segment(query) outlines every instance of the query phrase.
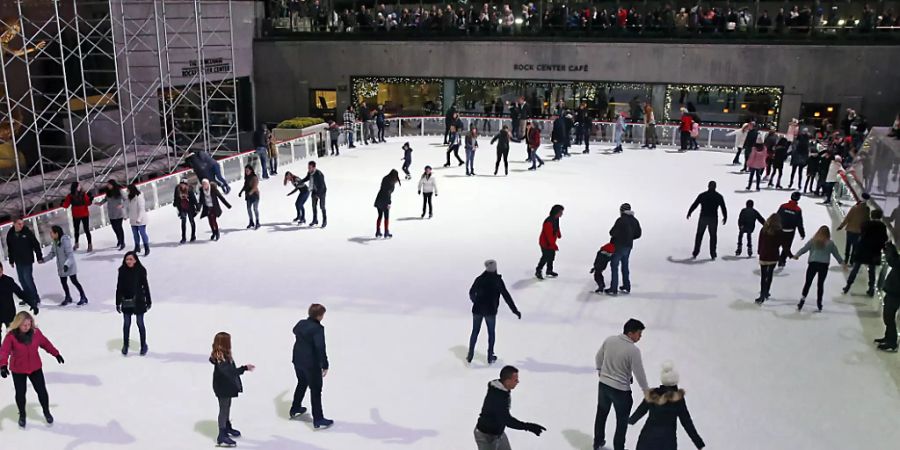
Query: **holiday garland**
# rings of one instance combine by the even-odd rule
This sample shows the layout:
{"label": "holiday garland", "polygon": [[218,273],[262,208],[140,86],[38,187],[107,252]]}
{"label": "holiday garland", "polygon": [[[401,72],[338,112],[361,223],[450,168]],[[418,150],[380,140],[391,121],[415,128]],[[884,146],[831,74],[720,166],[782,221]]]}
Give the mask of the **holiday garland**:
{"label": "holiday garland", "polygon": [[718,94],[767,95],[772,99],[771,115],[774,122],[777,123],[780,113],[780,106],[783,93],[783,89],[779,87],[739,86],[717,85],[683,84],[667,84],[665,97],[664,120],[669,121],[675,118],[670,118],[673,102],[673,94],[681,91],[696,92],[714,92]]}
{"label": "holiday garland", "polygon": [[352,77],[351,82],[351,98],[357,101],[363,99],[377,96],[380,84],[392,84],[415,85],[438,84],[442,93],[444,80],[440,78],[406,77],[375,77],[367,76],[365,77]]}

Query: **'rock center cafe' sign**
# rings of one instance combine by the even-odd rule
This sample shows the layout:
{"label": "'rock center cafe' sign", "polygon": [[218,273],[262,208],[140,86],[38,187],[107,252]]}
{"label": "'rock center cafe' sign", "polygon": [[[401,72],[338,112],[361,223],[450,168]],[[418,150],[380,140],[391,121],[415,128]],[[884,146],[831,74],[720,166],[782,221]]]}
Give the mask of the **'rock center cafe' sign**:
{"label": "'rock center cafe' sign", "polygon": [[567,65],[565,64],[514,64],[513,71],[525,71],[532,72],[530,71],[545,72],[588,72],[589,68],[586,64],[582,65],[572,64]]}
{"label": "'rock center cafe' sign", "polygon": [[[231,67],[230,62],[224,61],[224,58],[207,58],[203,60],[203,71],[205,74],[226,73],[231,71]],[[197,75],[201,69],[200,65],[197,60],[188,60],[188,66],[182,68],[182,77],[191,77]]]}

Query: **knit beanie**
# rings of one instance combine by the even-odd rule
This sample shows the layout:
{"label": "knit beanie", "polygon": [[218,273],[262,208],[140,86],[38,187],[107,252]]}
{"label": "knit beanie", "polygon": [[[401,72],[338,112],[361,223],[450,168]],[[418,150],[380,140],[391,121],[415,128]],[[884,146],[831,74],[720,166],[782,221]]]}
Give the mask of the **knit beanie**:
{"label": "knit beanie", "polygon": [[792,193],[790,198],[794,201],[799,201],[801,197],[801,193],[796,191]]}
{"label": "knit beanie", "polygon": [[631,210],[631,205],[628,203],[623,203],[620,207],[620,212],[632,211]]}
{"label": "knit beanie", "polygon": [[676,386],[679,382],[679,373],[675,370],[674,365],[670,360],[662,364],[662,371],[660,376],[661,384],[665,386]]}
{"label": "knit beanie", "polygon": [[494,273],[498,272],[497,271],[497,263],[494,259],[489,259],[484,262],[485,267],[486,271]]}

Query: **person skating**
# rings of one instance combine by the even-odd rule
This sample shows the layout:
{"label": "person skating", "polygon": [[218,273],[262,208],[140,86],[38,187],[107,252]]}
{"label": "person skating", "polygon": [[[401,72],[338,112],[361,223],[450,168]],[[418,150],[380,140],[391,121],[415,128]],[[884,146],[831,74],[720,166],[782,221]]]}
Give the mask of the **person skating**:
{"label": "person skating", "polygon": [[645,414],[650,414],[640,434],[637,445],[636,450],[677,450],[677,421],[680,421],[686,432],[697,449],[703,449],[705,444],[696,429],[685,402],[685,391],[678,387],[679,375],[670,361],[663,364],[660,377],[661,385],[645,393],[644,399],[628,420],[630,425],[635,425]]}
{"label": "person skating", "polygon": [[870,218],[870,209],[868,205],[868,201],[871,196],[867,193],[863,193],[860,200],[848,211],[841,223],[836,229],[841,230],[846,229],[845,249],[844,256],[849,261],[859,239],[863,226]]}
{"label": "person skating", "polygon": [[64,234],[62,228],[57,225],[51,226],[51,242],[49,252],[42,262],[45,263],[55,258],[59,278],[65,294],[65,298],[59,306],[65,306],[73,302],[68,285],[68,280],[71,280],[73,284],[78,290],[80,295],[80,299],[76,306],[82,306],[87,304],[88,300],[80,283],[77,278],[77,265],[73,246],[70,238]]}
{"label": "person skating", "polygon": [[485,271],[475,279],[469,291],[469,297],[472,303],[473,322],[466,359],[466,363],[471,363],[482,322],[486,322],[488,334],[488,344],[487,363],[492,364],[498,359],[494,353],[496,316],[499,308],[499,298],[502,297],[514,315],[521,319],[521,314],[517,308],[500,275],[497,271],[497,262],[493,260],[488,260],[484,263]]}
{"label": "person skating", "polygon": [[821,312],[823,307],[822,303],[824,286],[825,280],[828,272],[830,260],[832,256],[846,270],[846,265],[844,260],[839,253],[837,247],[831,239],[831,234],[830,229],[826,226],[822,226],[813,236],[798,252],[794,257],[795,260],[809,251],[808,266],[801,299],[797,306],[798,311],[802,310],[805,301],[814,278],[818,277],[817,284],[817,303],[818,311]]}
{"label": "person skating", "polygon": [[115,180],[111,179],[106,182],[104,198],[99,203],[99,205],[106,205],[107,215],[117,240],[117,249],[120,251],[125,248],[124,236],[124,232],[122,224],[127,215],[127,190]]}
{"label": "person skating", "polygon": [[448,147],[446,153],[446,164],[442,167],[451,167],[450,160],[451,153],[454,155],[458,162],[459,167],[460,166],[464,165],[464,161],[459,157],[460,138],[459,133],[455,125],[451,125],[448,137]]}
{"label": "person skating", "polygon": [[132,183],[127,186],[128,196],[128,218],[133,234],[134,248],[133,252],[139,252],[141,242],[143,242],[144,256],[148,256],[150,252],[149,238],[146,229],[148,218],[146,211],[146,205],[145,198],[135,184]]}
{"label": "person skating", "polygon": [[378,215],[376,225],[376,237],[382,237],[381,229],[382,217],[384,220],[384,238],[391,238],[392,236],[389,230],[390,217],[391,197],[396,185],[400,185],[399,173],[393,168],[386,176],[382,178],[379,190],[373,206],[377,209]]}
{"label": "person skating", "polygon": [[217,241],[220,237],[220,232],[217,219],[220,217],[223,211],[220,205],[223,204],[230,210],[231,206],[219,191],[217,185],[204,178],[201,182],[201,187],[199,197],[199,202],[201,206],[201,218],[207,218],[210,226],[211,234],[211,240]]}
{"label": "person skating", "polygon": [[802,211],[798,203],[801,197],[800,192],[795,192],[791,194],[790,201],[780,206],[777,213],[780,217],[781,241],[781,254],[778,260],[778,265],[784,268],[787,258],[792,255],[791,248],[796,233],[799,232],[801,239],[805,239],[806,234],[804,229]]}
{"label": "person skating", "polygon": [[874,341],[879,350],[890,352],[896,352],[898,347],[897,321],[897,313],[900,308],[900,256],[898,256],[897,250],[893,243],[889,242],[885,245],[884,253],[887,264],[892,268],[887,276],[882,287],[885,294],[883,301],[883,322],[885,326],[884,337]]}
{"label": "person skating", "polygon": [[9,332],[10,324],[14,319],[17,311],[15,302],[13,296],[19,297],[21,301],[26,302],[35,314],[39,313],[37,305],[32,302],[28,295],[11,277],[4,274],[4,269],[2,264],[0,264],[0,331],[4,325]]}
{"label": "person skating", "polygon": [[474,165],[475,153],[478,147],[477,136],[478,138],[478,132],[477,127],[473,125],[468,133],[466,134],[464,144],[465,142],[466,168],[466,176],[474,176]]}
{"label": "person skating", "polygon": [[876,271],[877,266],[881,264],[882,258],[882,250],[889,239],[886,226],[883,221],[883,212],[879,209],[873,209],[871,213],[871,218],[862,227],[859,241],[850,261],[852,267],[847,279],[846,285],[843,289],[844,294],[848,293],[855,280],[862,265],[866,265],[868,269],[868,285],[867,296],[873,297],[875,293]]}
{"label": "person skating", "polygon": [[822,162],[822,157],[818,152],[811,150],[808,157],[807,166],[807,178],[803,185],[803,193],[805,194],[808,192],[813,193],[816,191],[818,183],[817,182],[819,171],[819,167]]}
{"label": "person skating", "polygon": [[145,356],[148,350],[144,320],[144,315],[150,310],[152,303],[146,269],[141,263],[136,252],[128,252],[124,256],[122,265],[118,268],[118,277],[115,300],[117,312],[123,315],[123,346],[121,351],[123,356],[128,354],[132,316],[136,317],[140,340],[140,355]]}
{"label": "person skating", "polygon": [[758,245],[760,272],[760,296],[754,301],[760,305],[770,297],[770,292],[776,266],[779,262],[779,250],[783,241],[782,233],[783,235],[781,216],[778,214],[772,214],[765,222],[761,230],[759,237]]}
{"label": "person skating", "polygon": [[372,122],[371,117],[371,112],[367,106],[365,101],[360,104],[358,111],[359,118],[362,128],[363,145],[368,145],[370,138],[374,144],[377,142],[375,136],[373,136]]}
{"label": "person skating", "polygon": [[[208,167],[210,177],[198,175],[198,179],[209,179],[215,182],[220,186],[222,191],[227,195],[230,193],[231,189],[227,181],[222,174],[221,167],[217,160],[207,151],[204,149],[200,149],[195,154],[204,162],[206,167]],[[271,132],[267,130],[267,139],[271,138]]]}
{"label": "person skating", "polygon": [[555,116],[552,121],[551,142],[553,146],[554,154],[553,161],[559,161],[563,157],[564,147],[567,143],[567,136],[565,119],[561,116]]}
{"label": "person skating", "polygon": [[278,161],[278,150],[275,138],[271,131],[272,130],[267,130],[266,139],[268,152],[269,172],[270,175],[277,175]]}
{"label": "person skating", "polygon": [[829,163],[826,175],[824,179],[824,191],[826,198],[821,204],[827,205],[831,205],[835,185],[840,177],[840,175],[843,171],[842,160],[841,156],[837,155]]}
{"label": "person skating", "polygon": [[492,139],[490,143],[493,145],[496,141],[497,145],[496,150],[497,156],[494,173],[495,177],[498,173],[499,167],[502,159],[504,167],[504,174],[508,176],[508,160],[509,148],[511,137],[507,126],[503,125],[502,129]]}
{"label": "person skating", "polygon": [[33,266],[35,261],[42,264],[43,258],[41,246],[34,234],[26,225],[23,219],[17,217],[7,234],[7,254],[10,265],[16,269],[18,279],[27,297],[26,303],[30,302],[35,306],[40,305],[40,296],[37,290],[33,275]]}
{"label": "person skating", "polygon": [[680,151],[685,151],[691,148],[691,131],[693,127],[693,116],[688,112],[687,108],[681,107],[681,113],[679,129],[680,135]]}
{"label": "person skating", "polygon": [[297,381],[289,416],[294,418],[306,412],[306,408],[301,405],[308,388],[310,392],[310,399],[312,408],[313,424],[315,428],[328,428],[335,422],[324,417],[322,406],[322,397],[323,379],[328,373],[329,365],[326,349],[324,326],[320,323],[324,320],[326,309],[323,305],[313,303],[308,309],[308,318],[298,322],[292,330],[295,337],[292,360]]}
{"label": "person skating", "polygon": [[769,188],[774,186],[777,189],[782,189],[781,181],[783,176],[784,164],[787,161],[790,144],[787,139],[782,137],[777,142],[774,147],[774,154],[771,165],[772,171],[768,184]]}
{"label": "person skating", "polygon": [[556,251],[558,251],[557,240],[562,238],[560,230],[559,220],[563,214],[564,210],[564,206],[556,204],[552,207],[547,218],[544,220],[539,238],[539,244],[541,251],[541,257],[536,268],[535,276],[539,279],[543,279],[543,271],[546,264],[547,277],[557,277],[558,275],[553,269]]}
{"label": "person skating", "polygon": [[797,190],[804,188],[803,173],[809,161],[810,156],[809,151],[809,137],[808,133],[804,132],[795,138],[791,145],[790,158],[791,172],[788,189],[792,189],[794,184],[794,176],[797,175]]}
{"label": "person skating", "polygon": [[614,244],[610,242],[602,246],[596,255],[590,272],[593,276],[594,280],[597,284],[598,288],[594,292],[599,294],[603,292],[606,287],[603,273],[606,269],[612,257],[615,252],[615,248]]}
{"label": "person skating", "polygon": [[186,236],[187,223],[190,222],[191,232],[190,242],[196,241],[196,224],[194,219],[200,208],[194,191],[188,183],[186,179],[182,179],[176,187],[174,192],[173,205],[176,209],[179,218],[181,222],[181,237],[180,244],[184,244],[187,241]]}
{"label": "person skating", "polygon": [[295,202],[296,216],[292,221],[301,225],[306,223],[305,216],[305,203],[310,195],[309,189],[305,182],[300,178],[287,171],[285,175],[283,184],[286,185],[290,182],[294,188],[286,196],[290,196],[299,191],[299,193]]}
{"label": "person skating", "polygon": [[30,381],[38,397],[46,423],[51,424],[55,421],[49,409],[49,399],[44,375],[42,369],[42,362],[38,350],[42,349],[54,357],[59,364],[64,364],[65,360],[59,352],[37,327],[31,314],[25,311],[21,311],[16,315],[7,332],[0,347],[0,377],[5,378],[12,374],[15,391],[15,400],[18,412],[18,425],[23,429],[26,425],[26,402],[27,382]]}
{"label": "person skating", "polygon": [[511,403],[511,391],[515,389],[519,383],[518,369],[513,366],[504,366],[500,372],[500,378],[489,382],[483,405],[474,432],[474,438],[478,450],[512,450],[505,432],[505,428],[527,431],[539,436],[547,429],[543,426],[533,423],[522,422],[511,415],[510,411]]}
{"label": "person skating", "polygon": [[752,121],[744,124],[739,128],[735,129],[727,134],[729,136],[735,136],[735,140],[734,147],[736,151],[735,156],[732,162],[732,165],[740,165],[740,157],[743,152],[743,145],[745,141],[748,131],[754,126]]}
{"label": "person skating", "polygon": [[625,112],[621,111],[618,115],[615,122],[614,127],[614,140],[615,146],[612,153],[621,153],[623,150],[622,144],[625,132],[626,125],[625,118]]}
{"label": "person skating", "polygon": [[444,117],[445,131],[443,137],[443,145],[448,145],[448,140],[451,128],[455,123],[457,115],[455,103],[449,107]]}
{"label": "person skating", "polygon": [[753,254],[752,237],[757,222],[761,225],[765,225],[765,221],[761,214],[755,209],[753,200],[747,200],[745,208],[741,210],[738,221],[739,231],[738,241],[735,256],[740,256],[742,252],[742,241],[745,234],[747,238],[747,256],[752,258]]}
{"label": "person skating", "polygon": [[432,196],[436,197],[438,195],[438,191],[436,179],[433,174],[431,166],[425,166],[424,172],[418,184],[418,193],[423,196],[422,213],[421,217],[424,218],[426,213],[426,208],[427,206],[428,217],[432,219],[433,215]]}
{"label": "person skating", "polygon": [[[630,271],[629,262],[634,240],[641,238],[642,230],[639,222],[636,218],[629,203],[623,203],[620,207],[620,215],[610,230],[611,242],[616,248],[610,262],[611,268],[611,279],[610,288],[604,291],[607,295],[617,295],[620,290],[625,293],[630,293],[631,289]],[[622,287],[619,286],[619,269],[621,265]]]}
{"label": "person skating", "polygon": [[81,184],[77,182],[73,182],[70,186],[70,192],[65,198],[62,204],[62,208],[71,208],[71,213],[73,222],[75,239],[74,250],[79,249],[79,240],[82,227],[88,243],[87,252],[92,252],[92,238],[90,230],[90,215],[89,208],[92,202],[92,196],[83,190]]}
{"label": "person skating", "polygon": [[402,169],[405,175],[405,179],[407,180],[411,179],[411,175],[409,169],[412,163],[412,154],[413,150],[410,146],[408,142],[403,144],[402,149],[404,152],[404,156],[400,159],[404,161]]}
{"label": "person skating", "polygon": [[383,105],[379,104],[376,108],[374,115],[377,132],[376,142],[382,143],[386,142],[385,137],[386,119],[384,110]]}
{"label": "person skating", "polygon": [[751,121],[749,129],[747,131],[743,144],[744,162],[742,172],[748,171],[748,162],[750,158],[750,155],[756,145],[759,138],[759,130],[755,122]]}
{"label": "person skating", "polygon": [[760,191],[760,181],[762,174],[766,167],[766,161],[767,155],[765,146],[762,144],[755,144],[746,164],[749,174],[748,184],[745,190],[750,191],[755,177],[756,181],[756,191]]}
{"label": "person skating", "polygon": [[242,436],[240,432],[232,427],[230,416],[232,402],[243,390],[241,377],[245,372],[254,370],[255,366],[251,364],[236,366],[233,358],[231,337],[229,333],[220,332],[215,335],[209,360],[214,367],[212,384],[214,393],[218,401],[219,407],[217,421],[219,431],[216,439],[217,445],[232,447],[236,446],[236,442],[230,438]]}
{"label": "person skating", "polygon": [[260,197],[259,186],[259,179],[251,165],[246,165],[244,169],[244,181],[243,186],[238,195],[239,198],[246,192],[245,198],[249,222],[247,229],[257,229],[260,227],[259,216],[259,209],[258,209]]}
{"label": "person skating", "polygon": [[268,179],[268,132],[267,126],[261,123],[253,135],[253,142],[258,159],[259,157],[263,178]]}
{"label": "person skating", "polygon": [[576,121],[580,126],[578,131],[580,140],[583,140],[585,147],[582,153],[587,155],[590,151],[589,147],[592,128],[593,126],[590,112],[587,107],[587,103],[582,103],[577,112],[576,117]]}
{"label": "person skating", "polygon": [[532,162],[532,166],[527,170],[533,170],[544,165],[544,161],[540,158],[539,151],[541,143],[541,133],[537,126],[536,126],[531,122],[527,122],[525,128],[525,137],[529,161]]}
{"label": "person skating", "polygon": [[717,240],[718,218],[718,211],[721,207],[723,218],[722,223],[724,226],[727,221],[727,211],[724,199],[721,194],[716,191],[716,182],[711,180],[708,184],[708,190],[698,195],[687,214],[688,221],[698,206],[700,207],[700,217],[698,223],[692,255],[693,260],[699,255],[700,249],[704,235],[708,231],[710,238],[709,242],[710,248],[710,256],[714,261],[717,256]]}
{"label": "person skating", "polygon": [[341,129],[335,121],[330,121],[328,128],[329,137],[330,143],[330,156],[340,156],[339,140],[341,132]]}
{"label": "person skating", "polygon": [[354,144],[354,134],[355,130],[356,114],[354,109],[352,105],[348,105],[346,110],[343,115],[343,130],[347,137],[348,147],[350,149],[356,148]]}
{"label": "person skating", "polygon": [[635,378],[644,393],[648,392],[649,388],[644,369],[640,350],[635,344],[641,340],[645,326],[641,321],[631,318],[623,325],[623,333],[608,337],[603,343],[595,357],[595,366],[598,372],[598,400],[594,428],[593,450],[597,450],[606,445],[605,426],[610,410],[614,408],[616,417],[616,428],[613,441],[614,450],[624,450],[629,415],[633,404],[631,385]]}
{"label": "person skating", "polygon": [[322,217],[322,223],[321,228],[325,228],[327,224],[326,199],[327,187],[324,175],[321,171],[317,169],[317,165],[315,161],[308,162],[308,175],[301,180],[309,184],[310,192],[310,196],[312,200],[312,206],[313,220],[309,226],[314,226],[318,225],[318,208],[321,209]]}

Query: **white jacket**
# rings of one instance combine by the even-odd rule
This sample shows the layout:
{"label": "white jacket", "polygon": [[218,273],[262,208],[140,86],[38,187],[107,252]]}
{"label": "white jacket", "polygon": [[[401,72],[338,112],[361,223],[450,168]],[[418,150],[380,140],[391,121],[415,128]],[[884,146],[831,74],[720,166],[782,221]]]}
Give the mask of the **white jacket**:
{"label": "white jacket", "polygon": [[424,174],[419,182],[418,187],[418,191],[424,193],[433,193],[437,196],[437,188],[436,177],[433,173],[428,179]]}
{"label": "white jacket", "polygon": [[128,200],[128,218],[131,226],[147,225],[147,217],[145,207],[145,196],[142,194]]}
{"label": "white jacket", "polygon": [[830,183],[838,181],[838,173],[843,169],[841,162],[834,160],[830,163],[828,170],[825,181]]}

